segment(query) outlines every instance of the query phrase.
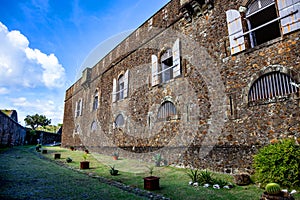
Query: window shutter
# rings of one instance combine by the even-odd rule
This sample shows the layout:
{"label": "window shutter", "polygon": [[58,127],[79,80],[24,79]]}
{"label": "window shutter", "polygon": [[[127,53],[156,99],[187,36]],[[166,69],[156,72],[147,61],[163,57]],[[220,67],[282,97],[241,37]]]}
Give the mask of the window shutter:
{"label": "window shutter", "polygon": [[129,84],[128,86],[129,76],[129,70],[127,70],[124,75],[124,98],[127,98],[128,96],[128,88]]}
{"label": "window shutter", "polygon": [[116,89],[117,85],[117,81],[114,77],[113,82],[113,87],[112,98],[112,102],[115,102],[116,100],[116,91],[117,87]]}
{"label": "window shutter", "polygon": [[159,78],[157,72],[158,74],[158,59],[156,55],[152,55],[151,57],[152,61],[152,86],[154,86],[158,84],[159,83],[159,79],[157,78]]}
{"label": "window shutter", "polygon": [[82,114],[83,104],[83,100],[80,100],[80,104],[79,108],[80,108],[79,112],[79,116],[83,115]]}
{"label": "window shutter", "polygon": [[75,117],[77,117],[78,104],[78,102],[76,102],[75,105]]}
{"label": "window shutter", "polygon": [[[280,17],[283,17],[281,20],[281,25],[282,33],[284,34],[300,29],[300,0],[277,0],[278,8]],[[299,11],[291,15],[288,15],[291,13],[297,11],[297,10]],[[288,16],[286,17],[283,16]]]}
{"label": "window shutter", "polygon": [[175,78],[181,75],[181,71],[180,54],[180,42],[179,37],[175,42],[172,49],[173,63],[174,68],[173,69],[173,78]]}
{"label": "window shutter", "polygon": [[243,32],[242,22],[240,14],[237,10],[227,10],[226,13],[227,24],[228,28],[229,38],[231,53],[232,55],[242,51],[245,50],[245,43],[244,39]]}

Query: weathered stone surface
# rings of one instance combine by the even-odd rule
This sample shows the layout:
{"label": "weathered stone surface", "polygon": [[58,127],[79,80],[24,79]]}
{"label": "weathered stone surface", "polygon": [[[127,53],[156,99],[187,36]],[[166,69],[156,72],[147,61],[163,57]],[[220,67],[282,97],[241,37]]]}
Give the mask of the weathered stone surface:
{"label": "weathered stone surface", "polygon": [[[296,31],[232,56],[230,54],[226,17],[225,12],[229,9],[238,9],[243,1],[215,1],[213,9],[198,17],[194,16],[190,24],[180,14],[181,0],[173,0],[143,24],[96,65],[92,68],[89,87],[83,89],[80,79],[66,91],[62,146],[86,146],[92,151],[109,154],[121,148],[122,156],[151,161],[152,156],[157,152],[163,154],[170,164],[191,165],[202,168],[208,168],[216,171],[245,172],[252,172],[252,157],[258,149],[278,139],[287,138],[300,138],[299,92],[277,100],[256,105],[250,105],[247,98],[250,88],[254,81],[262,75],[271,72],[280,71],[290,75],[298,84],[300,80],[300,59],[299,55],[300,43],[300,32]],[[151,54],[159,56],[165,48],[170,48],[178,37],[181,42],[181,54],[182,76],[171,80],[167,83],[151,87]],[[117,77],[129,69],[129,87],[128,98],[112,103],[113,79]],[[176,107],[179,116],[174,120],[162,122],[156,119],[159,107],[165,98],[170,98]],[[125,125],[115,130],[113,124],[116,117],[120,112],[124,117]],[[83,98],[83,107],[82,116],[75,117],[76,102]],[[99,92],[99,107],[96,111],[92,110],[93,98],[96,88]],[[95,120],[98,129],[92,130],[91,125]]]}
{"label": "weathered stone surface", "polygon": [[5,114],[0,111],[0,145],[6,146],[13,145],[19,145],[24,144],[25,140],[26,132],[25,128],[21,126],[18,122],[9,117]]}

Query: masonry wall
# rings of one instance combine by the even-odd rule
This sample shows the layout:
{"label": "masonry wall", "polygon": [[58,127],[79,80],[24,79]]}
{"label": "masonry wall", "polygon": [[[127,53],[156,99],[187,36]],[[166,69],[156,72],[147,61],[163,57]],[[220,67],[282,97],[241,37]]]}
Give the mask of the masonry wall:
{"label": "masonry wall", "polygon": [[[277,71],[283,72],[290,75],[298,84],[300,80],[299,31],[294,32],[234,55],[230,54],[227,26],[225,11],[229,9],[238,9],[244,1],[215,1],[214,8],[201,16],[192,18],[192,22],[187,22],[180,11],[183,1],[173,0],[143,24],[96,65],[92,68],[88,77],[83,77],[66,91],[64,122],[62,140],[63,146],[84,146],[95,152],[110,154],[114,151],[119,151],[122,156],[151,161],[154,154],[161,153],[167,164],[186,165],[226,172],[251,171],[252,157],[258,149],[277,139],[291,137],[299,140],[300,133],[299,91],[282,99],[275,101],[253,106],[248,103],[248,94],[251,86],[256,79],[266,73]],[[177,39],[180,39],[181,68],[182,72],[180,77],[175,78],[166,83],[155,86],[151,86],[151,55],[160,56],[165,49],[171,47]],[[124,73],[129,70],[128,98],[112,103],[113,79]],[[171,101],[176,107],[178,116],[174,120],[164,121],[157,120],[157,115],[160,105],[166,100]],[[114,125],[114,121],[118,114],[123,114],[125,124],[117,129]],[[93,111],[93,98],[95,91],[99,91],[99,107]],[[76,117],[75,113],[77,102],[83,99],[82,114]],[[92,124],[97,123],[96,129]]]}
{"label": "masonry wall", "polygon": [[0,112],[0,145],[4,146],[8,146],[12,144],[15,145],[23,145],[25,141],[26,131],[24,127],[23,127],[15,121],[6,115],[4,113]]}

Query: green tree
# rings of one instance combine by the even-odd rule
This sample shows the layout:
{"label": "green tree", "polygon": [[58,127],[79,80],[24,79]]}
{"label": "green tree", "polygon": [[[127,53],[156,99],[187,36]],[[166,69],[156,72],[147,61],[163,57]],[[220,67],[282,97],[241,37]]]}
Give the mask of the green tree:
{"label": "green tree", "polygon": [[47,119],[45,115],[42,115],[37,114],[33,115],[27,115],[25,119],[24,120],[26,124],[26,126],[30,126],[33,130],[36,130],[37,127],[41,126],[43,127],[49,125],[51,123],[51,119]]}

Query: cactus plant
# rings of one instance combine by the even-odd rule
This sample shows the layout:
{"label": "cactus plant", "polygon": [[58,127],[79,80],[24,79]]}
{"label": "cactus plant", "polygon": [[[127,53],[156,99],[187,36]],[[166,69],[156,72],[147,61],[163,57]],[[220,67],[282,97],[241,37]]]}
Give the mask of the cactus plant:
{"label": "cactus plant", "polygon": [[280,185],[276,183],[268,183],[265,188],[266,192],[269,194],[273,194],[275,195],[280,193],[281,191]]}

